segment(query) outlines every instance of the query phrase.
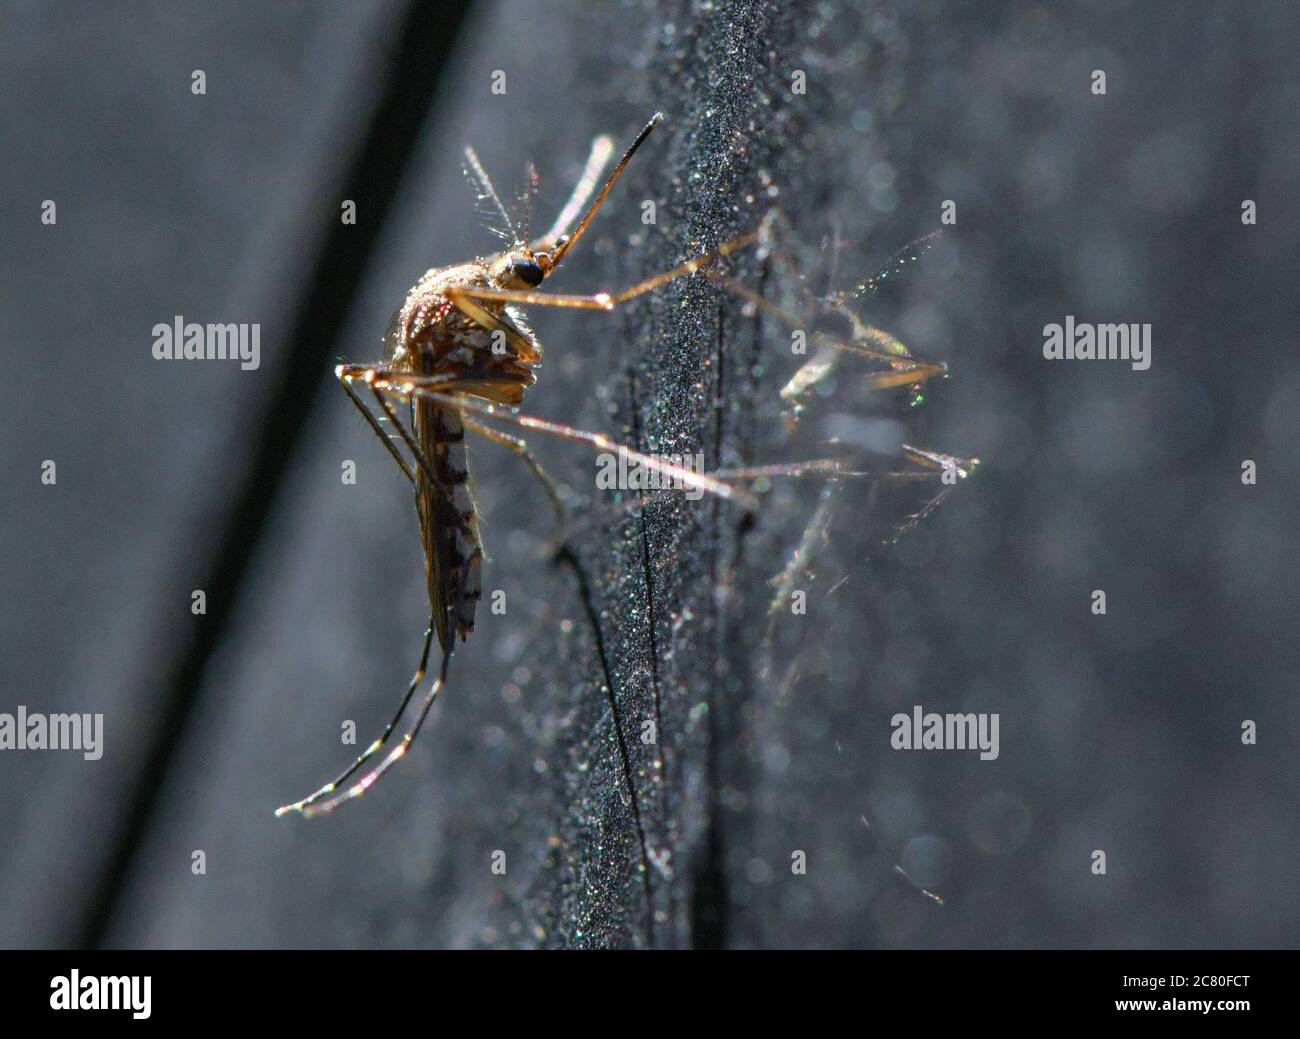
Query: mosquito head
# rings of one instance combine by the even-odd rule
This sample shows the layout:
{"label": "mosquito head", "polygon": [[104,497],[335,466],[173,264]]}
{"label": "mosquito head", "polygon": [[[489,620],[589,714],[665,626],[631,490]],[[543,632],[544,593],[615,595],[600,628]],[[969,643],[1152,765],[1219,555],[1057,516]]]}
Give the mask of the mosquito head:
{"label": "mosquito head", "polygon": [[[597,138],[587,172],[553,229],[536,243],[538,248],[530,244],[526,221],[523,234],[510,249],[497,255],[490,265],[490,277],[497,288],[509,290],[535,289],[551,274],[581,237],[633,155],[663,117],[657,112],[639,133],[605,181],[575,226],[568,228],[595,186],[598,172],[612,149],[612,142],[608,137]],[[491,191],[486,177],[472,152],[467,150],[468,166]],[[509,220],[504,207],[491,192],[504,219]],[[529,173],[530,194],[536,175]]]}
{"label": "mosquito head", "polygon": [[492,281],[498,288],[512,290],[521,290],[537,288],[552,269],[551,255],[543,251],[535,252],[524,245],[500,254],[492,264],[491,269]]}

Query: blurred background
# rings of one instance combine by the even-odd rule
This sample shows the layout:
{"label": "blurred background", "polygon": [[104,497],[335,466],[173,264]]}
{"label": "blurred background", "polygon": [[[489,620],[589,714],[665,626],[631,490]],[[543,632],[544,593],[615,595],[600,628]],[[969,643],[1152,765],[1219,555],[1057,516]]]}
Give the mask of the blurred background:
{"label": "blurred background", "polygon": [[[1042,948],[1295,946],[1300,929],[1296,578],[1300,368],[1294,363],[1300,25],[1290,4],[679,2],[393,3],[7,4],[0,16],[1,337],[10,377],[2,444],[0,711],[103,713],[104,753],[0,752],[0,943],[6,946],[217,947],[725,946]],[[385,724],[412,671],[428,611],[412,500],[389,458],[332,382],[337,360],[377,361],[389,317],[421,272],[495,249],[459,167],[469,143],[511,201],[532,158],[541,176],[534,223],[549,226],[599,132],[626,143],[656,109],[665,117],[550,290],[610,290],[696,254],[780,211],[790,264],[750,251],[730,273],[783,306],[860,282],[957,204],[942,244],[858,310],[952,372],[918,410],[867,392],[846,359],[794,435],[783,429],[778,391],[798,366],[786,328],[697,276],[613,314],[530,313],[548,355],[524,409],[662,453],[702,451],[709,468],[858,454],[864,428],[982,463],[933,515],[890,546],[894,523],[921,502],[883,483],[773,480],[752,520],[730,505],[665,498],[628,508],[597,489],[587,449],[530,437],[575,512],[561,560],[545,495],[516,457],[487,442],[470,444],[487,546],[484,587],[506,599],[452,659],[450,688],[411,755],[365,798],[322,820],[271,817],[346,764],[345,721],[363,746]],[[1000,756],[891,750],[890,718],[914,707],[1000,714]],[[174,319],[261,324],[261,366],[153,360],[151,329]],[[1043,360],[1043,326],[1065,320],[1152,324],[1152,366]],[[808,612],[772,611],[773,581],[787,570]],[[637,738],[646,719],[659,720],[656,748]]]}

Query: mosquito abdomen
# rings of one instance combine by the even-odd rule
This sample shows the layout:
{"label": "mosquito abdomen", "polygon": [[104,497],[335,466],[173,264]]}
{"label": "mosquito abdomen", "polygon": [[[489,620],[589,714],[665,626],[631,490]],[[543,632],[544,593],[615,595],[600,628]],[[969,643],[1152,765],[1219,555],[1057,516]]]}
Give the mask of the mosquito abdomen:
{"label": "mosquito abdomen", "polygon": [[479,533],[477,511],[471,490],[464,428],[458,411],[420,400],[415,405],[415,436],[431,466],[436,482],[422,469],[416,470],[417,496],[422,542],[425,555],[428,593],[439,641],[444,651],[449,649],[458,633],[462,640],[473,630],[476,605],[481,595],[480,569],[483,551]]}

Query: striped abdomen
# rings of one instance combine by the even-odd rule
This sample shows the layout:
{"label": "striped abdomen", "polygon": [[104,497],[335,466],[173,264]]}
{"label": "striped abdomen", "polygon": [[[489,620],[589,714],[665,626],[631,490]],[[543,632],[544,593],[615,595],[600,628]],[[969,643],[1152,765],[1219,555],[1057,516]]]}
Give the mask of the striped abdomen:
{"label": "striped abdomen", "polygon": [[477,512],[470,487],[464,428],[458,411],[419,399],[414,404],[414,435],[437,480],[431,482],[421,466],[415,467],[417,503],[431,610],[442,650],[449,650],[457,633],[463,639],[473,630],[476,604],[482,593],[480,572],[483,550],[478,528]]}

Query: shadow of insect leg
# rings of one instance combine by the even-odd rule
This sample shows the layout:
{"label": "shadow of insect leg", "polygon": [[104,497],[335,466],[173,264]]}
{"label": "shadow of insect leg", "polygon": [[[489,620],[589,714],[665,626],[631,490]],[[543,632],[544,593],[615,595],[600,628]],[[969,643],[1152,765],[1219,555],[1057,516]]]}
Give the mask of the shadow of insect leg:
{"label": "shadow of insect leg", "polygon": [[[758,502],[747,490],[674,463],[642,453],[616,441],[607,435],[528,415],[522,415],[457,391],[458,386],[443,379],[404,375],[392,380],[380,380],[376,384],[377,389],[405,398],[416,398],[459,410],[463,417],[471,414],[585,445],[596,451],[618,453],[626,458],[628,465],[639,466],[676,485],[710,494],[750,509],[757,508]],[[462,386],[479,385],[481,378],[463,381]]]}

